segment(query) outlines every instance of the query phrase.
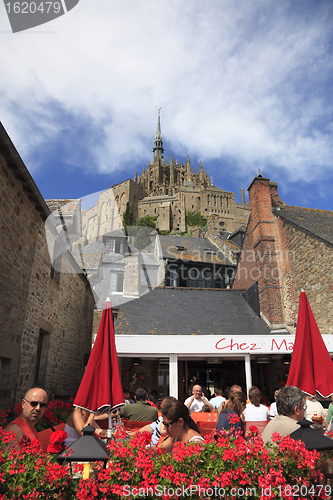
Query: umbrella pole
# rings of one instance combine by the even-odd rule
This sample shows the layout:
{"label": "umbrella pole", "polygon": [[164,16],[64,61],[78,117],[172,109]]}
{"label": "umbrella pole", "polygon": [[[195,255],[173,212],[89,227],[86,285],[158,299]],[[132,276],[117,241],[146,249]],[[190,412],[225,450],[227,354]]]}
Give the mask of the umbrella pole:
{"label": "umbrella pole", "polygon": [[108,442],[111,441],[112,435],[112,421],[111,412],[108,412],[108,423],[107,438]]}

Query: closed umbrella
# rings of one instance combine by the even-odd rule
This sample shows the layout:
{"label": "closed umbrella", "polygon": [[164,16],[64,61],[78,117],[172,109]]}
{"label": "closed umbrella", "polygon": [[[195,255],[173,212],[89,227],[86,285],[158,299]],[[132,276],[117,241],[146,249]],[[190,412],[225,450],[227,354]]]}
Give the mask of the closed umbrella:
{"label": "closed umbrella", "polygon": [[290,367],[287,383],[289,385],[297,387],[307,394],[315,396],[317,391],[324,398],[330,397],[333,393],[333,363],[318,328],[305,292],[301,292],[300,296],[298,317],[294,347]]}
{"label": "closed umbrella", "polygon": [[115,342],[112,310],[110,299],[107,297],[96,338],[88,363],[73,405],[82,408],[91,412],[109,413],[109,430],[108,435],[110,438],[111,426],[111,411],[124,404],[124,397],[121,382]]}

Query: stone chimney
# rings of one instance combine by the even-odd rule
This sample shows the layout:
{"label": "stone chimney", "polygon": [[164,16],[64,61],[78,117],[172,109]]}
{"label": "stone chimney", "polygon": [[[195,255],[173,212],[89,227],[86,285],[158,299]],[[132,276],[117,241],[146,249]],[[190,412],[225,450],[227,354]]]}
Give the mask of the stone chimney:
{"label": "stone chimney", "polygon": [[132,297],[134,298],[139,297],[140,291],[140,253],[132,254],[129,253],[124,255],[125,259],[124,278],[124,282],[123,297]]}

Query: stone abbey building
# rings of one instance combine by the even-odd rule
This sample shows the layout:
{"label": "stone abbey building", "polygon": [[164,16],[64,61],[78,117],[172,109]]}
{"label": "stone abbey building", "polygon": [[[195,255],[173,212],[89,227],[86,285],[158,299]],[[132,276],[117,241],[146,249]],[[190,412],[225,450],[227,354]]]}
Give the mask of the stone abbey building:
{"label": "stone abbey building", "polygon": [[205,218],[214,215],[214,220],[222,230],[232,233],[241,226],[247,224],[249,213],[249,207],[245,204],[244,195],[242,190],[242,204],[236,203],[234,193],[225,191],[211,184],[208,173],[204,171],[201,161],[197,172],[195,166],[192,168],[189,156],[185,163],[176,161],[172,154],[170,164],[165,157],[161,132],[160,115],[158,115],[158,121],[153,150],[154,155],[153,159],[142,172],[139,177],[135,171],[134,180],[128,179],[102,192],[96,205],[82,214],[82,237],[80,244],[85,245],[98,240],[110,231],[122,228],[122,217],[128,201],[134,220],[146,215],[157,216],[157,228],[177,234],[187,231],[186,213],[200,211]]}

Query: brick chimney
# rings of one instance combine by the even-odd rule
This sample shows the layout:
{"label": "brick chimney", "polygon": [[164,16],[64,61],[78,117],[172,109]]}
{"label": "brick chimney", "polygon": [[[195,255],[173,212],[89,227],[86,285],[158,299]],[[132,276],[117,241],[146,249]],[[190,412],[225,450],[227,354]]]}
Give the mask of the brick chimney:
{"label": "brick chimney", "polygon": [[282,292],[275,225],[276,218],[271,209],[277,206],[278,202],[277,185],[261,175],[259,170],[259,175],[255,177],[248,189],[250,206],[250,219],[239,263],[233,289],[246,289],[257,281],[259,288],[260,310],[270,323],[272,329],[276,329],[286,325],[283,311]]}

